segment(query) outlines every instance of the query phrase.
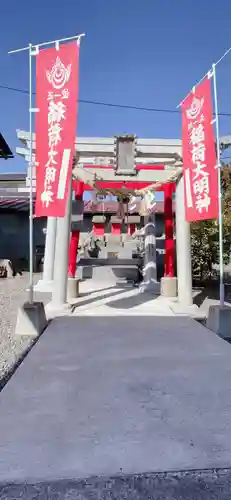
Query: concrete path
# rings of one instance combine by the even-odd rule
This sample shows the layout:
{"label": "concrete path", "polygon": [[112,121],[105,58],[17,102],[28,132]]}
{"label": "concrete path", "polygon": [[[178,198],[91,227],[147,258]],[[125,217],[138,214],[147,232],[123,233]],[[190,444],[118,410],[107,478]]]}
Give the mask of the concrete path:
{"label": "concrete path", "polygon": [[[108,281],[96,281],[91,279],[80,283],[80,297],[68,301],[71,305],[70,309],[66,309],[58,310],[53,308],[51,302],[46,308],[46,312],[49,319],[59,316],[99,316],[159,316],[174,316],[174,311],[170,308],[173,304],[170,300],[158,295],[140,293],[138,287],[134,288],[131,284],[119,283]],[[159,294],[159,286],[157,283],[157,291]]]}
{"label": "concrete path", "polygon": [[231,461],[231,346],[191,319],[184,317],[96,317],[79,316],[58,318],[53,321],[3,390],[0,397],[0,482],[23,482],[78,479],[94,476],[110,477],[121,473],[129,474],[176,470],[230,468]]}
{"label": "concrete path", "polygon": [[[140,293],[138,288],[134,288],[129,285],[102,283],[89,280],[89,282],[81,283],[81,288],[82,296],[75,300],[73,300],[73,307],[72,312],[74,315],[101,316],[127,316],[131,315],[146,316],[175,316],[169,305],[169,301],[158,295],[154,296],[153,294],[144,294]],[[159,291],[159,286],[156,290]]]}

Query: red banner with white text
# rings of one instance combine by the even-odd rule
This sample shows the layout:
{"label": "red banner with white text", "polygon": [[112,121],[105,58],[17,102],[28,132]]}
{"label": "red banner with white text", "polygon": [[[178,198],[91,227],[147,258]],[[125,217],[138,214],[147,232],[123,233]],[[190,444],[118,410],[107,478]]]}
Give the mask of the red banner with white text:
{"label": "red banner with white text", "polygon": [[71,180],[77,120],[78,74],[79,46],[76,42],[59,46],[59,50],[52,48],[41,50],[36,57],[36,106],[38,110],[36,114],[36,198],[35,213],[36,217],[46,216],[65,217],[69,185]]}
{"label": "red banner with white text", "polygon": [[182,147],[185,200],[185,214],[187,222],[209,219],[216,219],[218,216],[218,174],[216,164],[216,156],[214,132],[212,121],[212,101],[210,79],[206,78],[195,88],[195,92],[191,92],[189,96],[184,101],[182,105]]}

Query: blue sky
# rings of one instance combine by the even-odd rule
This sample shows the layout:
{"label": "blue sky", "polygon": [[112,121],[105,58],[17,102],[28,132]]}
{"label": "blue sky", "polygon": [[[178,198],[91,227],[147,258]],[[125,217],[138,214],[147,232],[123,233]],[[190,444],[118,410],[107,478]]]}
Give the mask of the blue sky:
{"label": "blue sky", "polygon": [[[174,109],[196,81],[200,79],[231,44],[230,20],[231,16],[231,0],[225,0],[220,4],[215,0],[160,0],[69,0],[64,2],[56,0],[39,0],[38,2],[9,0],[1,5],[1,31],[0,62],[1,66],[0,85],[28,89],[28,58],[27,53],[8,55],[7,50],[21,47],[26,45],[73,35],[77,33],[85,32],[87,37],[82,41],[80,67],[80,99],[92,100],[156,108]],[[141,137],[180,138],[181,126],[180,114],[158,113],[104,107],[80,103],[77,132],[79,136],[105,136],[120,133],[134,133]],[[28,129],[28,98],[25,94],[0,89],[0,130],[6,138],[14,152],[17,145],[16,128]],[[231,112],[231,53],[217,69],[219,103],[220,111]],[[13,161],[2,161],[0,167],[1,171],[16,171],[25,170],[25,165],[21,159],[16,157]],[[221,134],[231,134],[231,117],[222,117],[220,122]]]}

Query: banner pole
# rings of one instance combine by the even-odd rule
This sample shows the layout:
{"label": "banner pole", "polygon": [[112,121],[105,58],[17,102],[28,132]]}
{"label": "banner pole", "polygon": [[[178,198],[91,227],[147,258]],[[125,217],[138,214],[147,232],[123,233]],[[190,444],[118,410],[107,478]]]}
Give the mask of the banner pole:
{"label": "banner pole", "polygon": [[29,44],[29,52],[28,50],[29,56],[29,135],[30,139],[29,158],[30,165],[29,172],[30,183],[29,200],[29,303],[33,304],[34,295],[33,284],[33,188],[32,183],[33,177],[32,154],[32,147],[33,149],[32,141],[33,137],[32,136],[32,111],[33,113],[32,104],[32,53],[31,55],[32,46],[33,45]]}
{"label": "banner pole", "polygon": [[217,93],[216,70],[216,64],[213,64],[212,67],[214,94],[215,115],[216,131],[216,137],[217,159],[218,183],[218,213],[219,235],[219,256],[220,278],[220,307],[224,306],[225,295],[224,290],[224,276],[223,253],[223,226],[222,203],[222,196],[221,173],[221,169],[220,146],[219,126],[218,103]]}
{"label": "banner pole", "polygon": [[[52,45],[58,43],[58,44],[64,42],[68,41],[75,40],[75,39],[80,42],[81,38],[85,36],[85,33],[81,33],[83,34],[76,35],[69,37],[54,40],[31,45],[31,47],[35,48],[45,47],[43,46]],[[12,54],[28,50],[28,46],[25,47],[9,51],[8,54]]]}

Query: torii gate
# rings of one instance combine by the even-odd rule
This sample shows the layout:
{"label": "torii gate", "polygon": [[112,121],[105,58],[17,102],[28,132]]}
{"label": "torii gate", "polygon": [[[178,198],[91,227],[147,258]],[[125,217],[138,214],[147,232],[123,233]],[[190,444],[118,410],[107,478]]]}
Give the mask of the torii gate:
{"label": "torii gate", "polygon": [[[166,222],[167,248],[166,261],[172,259],[172,216],[171,210],[172,186],[169,179],[177,175],[175,200],[176,212],[176,238],[178,293],[178,300],[185,306],[192,306],[191,250],[190,241],[190,225],[185,221],[184,212],[184,191],[183,180],[181,176],[181,141],[177,140],[149,139],[139,139],[134,138],[130,145],[130,153],[132,149],[132,160],[127,170],[126,161],[118,168],[115,159],[124,152],[118,149],[118,138],[77,138],[75,146],[78,157],[77,178],[83,184],[74,184],[77,198],[81,198],[83,189],[85,188],[89,178],[89,171],[97,178],[101,185],[110,191],[111,183],[120,187],[129,184],[129,189],[136,187],[143,188],[149,184],[160,183],[159,190],[165,183],[165,208],[167,212]],[[43,281],[44,285],[53,280],[52,293],[52,302],[55,308],[59,308],[65,305],[67,292],[67,276],[70,232],[71,198],[72,187],[70,185],[70,193],[66,217],[57,219],[53,218],[48,218]],[[17,148],[17,152],[28,159],[29,133],[18,131],[17,136],[23,144],[24,148]],[[171,264],[169,263],[166,270],[166,274],[171,274]],[[35,135],[34,133],[32,148],[35,155]],[[81,181],[78,176],[80,168],[82,174]],[[34,185],[36,180],[34,171]],[[76,247],[77,237],[75,245],[71,244]],[[165,277],[169,279],[174,277]]]}
{"label": "torii gate", "polygon": [[[113,176],[113,167],[102,165],[84,165],[84,172],[82,171],[83,167],[78,167],[73,174],[79,179],[90,176],[89,179],[95,177],[95,189],[106,194],[109,192],[117,195],[122,193],[126,196],[126,193],[135,193],[149,188],[153,183],[139,181],[130,178],[124,181],[112,180],[100,180],[96,181],[96,177],[101,176],[102,169],[106,169],[107,171],[112,170],[111,179]],[[155,186],[155,191],[159,191],[164,190],[164,203],[165,225],[165,246],[164,275],[167,278],[175,278],[174,269],[174,249],[173,220],[172,197],[175,190],[175,178],[170,181],[163,184],[160,182]],[[76,273],[76,265],[79,241],[80,234],[80,230],[72,228],[69,254],[68,275],[70,278],[74,278]],[[84,180],[72,181],[73,190],[75,194],[75,200],[81,202],[84,192],[93,190],[94,188],[90,180],[87,185]],[[148,165],[144,164],[138,164],[135,171],[163,171],[166,166],[152,164]],[[174,177],[179,177],[178,174]],[[91,173],[93,169],[94,174]]]}

